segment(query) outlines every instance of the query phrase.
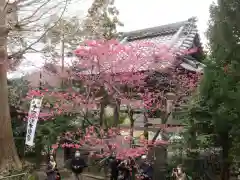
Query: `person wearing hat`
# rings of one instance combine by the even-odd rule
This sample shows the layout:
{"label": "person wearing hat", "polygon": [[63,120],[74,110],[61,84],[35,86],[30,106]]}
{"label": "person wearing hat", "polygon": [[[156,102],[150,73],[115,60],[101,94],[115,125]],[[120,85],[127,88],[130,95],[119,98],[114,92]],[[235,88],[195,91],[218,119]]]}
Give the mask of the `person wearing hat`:
{"label": "person wearing hat", "polygon": [[75,155],[71,162],[71,169],[74,174],[76,178],[76,180],[80,180],[81,176],[80,175],[80,179],[79,176],[83,171],[83,169],[87,167],[87,165],[85,161],[81,156],[80,151],[77,150],[75,153]]}

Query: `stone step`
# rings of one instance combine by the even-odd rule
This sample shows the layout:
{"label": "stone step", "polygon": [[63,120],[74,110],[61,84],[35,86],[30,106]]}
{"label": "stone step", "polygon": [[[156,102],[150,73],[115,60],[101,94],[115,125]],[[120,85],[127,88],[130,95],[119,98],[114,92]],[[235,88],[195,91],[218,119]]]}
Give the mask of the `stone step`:
{"label": "stone step", "polygon": [[100,180],[104,180],[105,178],[101,176],[94,175],[85,173],[83,173],[82,176],[85,177],[89,178],[90,179],[95,179],[96,180],[96,179]]}

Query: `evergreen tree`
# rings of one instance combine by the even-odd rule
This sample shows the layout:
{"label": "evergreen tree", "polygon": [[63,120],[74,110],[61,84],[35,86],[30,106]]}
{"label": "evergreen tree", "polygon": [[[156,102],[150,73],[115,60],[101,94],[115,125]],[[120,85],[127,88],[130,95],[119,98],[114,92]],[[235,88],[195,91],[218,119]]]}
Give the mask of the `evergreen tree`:
{"label": "evergreen tree", "polygon": [[110,39],[118,37],[118,36],[117,29],[116,31],[117,26],[123,26],[123,25],[119,20],[118,18],[119,12],[115,6],[114,5],[114,0],[94,0],[91,7],[89,8],[87,17],[84,22],[84,31],[86,34],[86,38],[89,39]]}
{"label": "evergreen tree", "polygon": [[[219,0],[217,4],[213,4],[210,9],[211,18],[207,35],[208,35],[211,52],[209,59],[208,57],[207,67],[205,70],[203,80],[200,86],[198,98],[188,112],[190,128],[195,130],[195,134],[198,130],[198,134],[204,134],[213,144],[221,147],[222,151],[222,159],[221,180],[230,180],[230,168],[233,164],[233,157],[231,152],[237,152],[236,150],[238,146],[238,138],[237,138],[240,126],[240,108],[239,104],[240,100],[240,81],[239,77],[240,65],[240,54],[238,50],[240,50],[239,38],[240,36],[240,24],[238,23],[240,19],[240,2],[236,0],[232,0],[228,1],[224,0]],[[204,143],[209,145],[209,143]]]}
{"label": "evergreen tree", "polygon": [[[63,18],[59,20],[57,24],[53,28],[48,31],[42,40],[44,44],[44,48],[41,50],[46,54],[44,55],[49,56],[53,58],[59,58],[61,55],[62,48],[64,48],[64,52],[68,53],[67,52],[75,50],[79,43],[83,41],[84,39],[84,33],[81,27],[80,19],[76,17],[73,17],[69,18]],[[50,24],[56,20],[54,19],[59,19],[59,17],[52,17],[45,26],[46,31],[47,30],[49,25]]]}

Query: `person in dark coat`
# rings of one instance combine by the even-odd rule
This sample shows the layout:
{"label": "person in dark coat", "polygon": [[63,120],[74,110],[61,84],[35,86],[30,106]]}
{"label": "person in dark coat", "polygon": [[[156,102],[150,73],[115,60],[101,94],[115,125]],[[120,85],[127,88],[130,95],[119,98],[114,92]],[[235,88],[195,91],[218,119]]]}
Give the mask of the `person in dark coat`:
{"label": "person in dark coat", "polygon": [[135,160],[131,157],[129,157],[130,168],[131,174],[131,178],[129,179],[134,180],[135,180],[136,170],[137,170],[135,166],[136,165]]}
{"label": "person in dark coat", "polygon": [[113,155],[109,158],[109,162],[111,173],[111,175],[110,180],[118,180],[119,171],[118,168],[119,163],[120,163],[118,159],[116,159],[116,155],[115,154],[111,154]]}
{"label": "person in dark coat", "polygon": [[131,175],[130,170],[130,163],[128,159],[123,160],[119,165],[118,168],[120,172],[120,179],[125,180],[130,180]]}
{"label": "person in dark coat", "polygon": [[148,163],[146,157],[147,159],[146,155],[143,155],[141,158],[143,161],[140,166],[140,168],[142,171],[143,180],[151,180],[153,177],[153,169],[152,164]]}
{"label": "person in dark coat", "polygon": [[76,178],[76,180],[80,180],[79,176],[83,171],[83,169],[87,167],[87,165],[85,161],[81,156],[80,152],[78,150],[77,152],[76,150],[75,155],[71,162],[71,169],[74,174]]}
{"label": "person in dark coat", "polygon": [[50,155],[49,158],[47,165],[46,173],[47,175],[47,180],[56,180],[56,173],[57,165],[55,160],[54,159],[53,155]]}

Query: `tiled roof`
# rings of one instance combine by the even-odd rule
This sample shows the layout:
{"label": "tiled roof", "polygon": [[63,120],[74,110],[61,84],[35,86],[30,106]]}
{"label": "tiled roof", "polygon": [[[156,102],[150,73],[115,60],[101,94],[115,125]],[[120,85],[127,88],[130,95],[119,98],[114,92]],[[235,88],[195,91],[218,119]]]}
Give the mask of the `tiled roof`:
{"label": "tiled roof", "polygon": [[192,47],[194,39],[198,33],[197,27],[196,24],[196,19],[194,18],[187,19],[189,20],[174,23],[166,25],[150,28],[135,31],[123,33],[123,37],[127,37],[127,41],[129,42],[136,41],[150,41],[161,44],[169,44],[176,34],[177,32],[181,31],[178,37],[173,46],[177,48],[184,49],[188,49]]}
{"label": "tiled roof", "polygon": [[[186,51],[193,48],[194,43],[198,45],[198,50],[202,51],[202,49],[198,32],[196,24],[196,18],[193,17],[187,20],[166,25],[150,28],[123,33],[122,37],[126,43],[128,42],[132,43],[147,42],[151,42],[159,44],[164,44],[169,46],[176,51],[178,51],[179,55],[183,55],[185,51]],[[202,66],[204,65],[200,63],[195,59],[190,56],[184,56],[182,66],[184,68],[195,71],[200,71],[200,67],[198,68],[199,65]]]}
{"label": "tiled roof", "polygon": [[[113,67],[112,63],[106,62],[100,65],[101,69],[97,68],[95,69],[91,66],[85,70],[81,70],[81,74],[98,74],[100,70],[100,72],[104,72],[106,73],[111,72],[120,73],[129,72],[146,71],[151,70],[161,72],[163,72],[174,67],[180,63],[182,67],[191,71],[199,71],[198,64],[201,64],[190,55],[185,55],[190,53],[185,51],[187,51],[195,49],[202,50],[201,44],[200,42],[196,24],[196,18],[190,18],[188,20],[171,24],[129,32],[122,33],[122,39],[120,42],[135,48],[138,49],[141,56],[138,57],[137,61],[126,58],[126,62],[121,60],[122,63],[118,63]],[[157,60],[154,55],[157,49],[159,53],[162,60]],[[83,68],[87,61],[81,61],[82,64],[78,64]],[[172,56],[174,54],[181,56],[181,60]],[[120,52],[119,59],[124,59]],[[161,53],[159,52],[161,48],[163,48]],[[168,47],[172,52],[168,52]],[[159,45],[159,47],[155,47],[155,45]],[[193,47],[197,45],[197,48]],[[150,46],[146,45],[149,44]],[[194,53],[195,51],[191,52]]]}
{"label": "tiled roof", "polygon": [[69,68],[65,67],[64,70],[64,74],[62,74],[61,70],[61,66],[60,66],[53,64],[45,64],[45,66],[38,71],[28,74],[23,77],[23,79],[29,81],[31,87],[38,88],[40,84],[40,82],[41,80],[43,85],[48,85],[52,87],[61,87],[62,77],[68,77],[67,72],[68,70],[69,72]]}

